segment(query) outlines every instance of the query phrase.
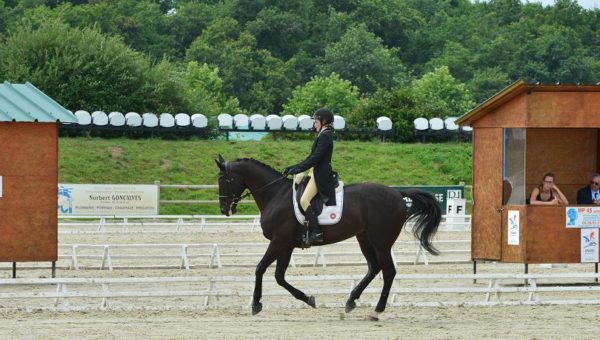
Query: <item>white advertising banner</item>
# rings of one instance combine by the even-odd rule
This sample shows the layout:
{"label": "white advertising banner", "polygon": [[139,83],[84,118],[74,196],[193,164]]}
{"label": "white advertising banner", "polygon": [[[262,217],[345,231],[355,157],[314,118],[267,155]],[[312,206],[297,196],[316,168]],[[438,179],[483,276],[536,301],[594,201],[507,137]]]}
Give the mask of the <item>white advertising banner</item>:
{"label": "white advertising banner", "polygon": [[594,263],[599,262],[598,233],[598,228],[581,228],[581,262],[592,262]]}
{"label": "white advertising banner", "polygon": [[508,238],[508,242],[507,240],[508,245],[519,245],[520,229],[520,214],[518,210],[508,210],[508,219],[507,223],[508,233],[507,232]]}
{"label": "white advertising banner", "polygon": [[0,176],[0,197],[3,197],[3,192],[2,188],[3,180],[2,176]]}
{"label": "white advertising banner", "polygon": [[132,185],[110,184],[59,184],[58,193],[58,215],[158,215],[159,189],[157,185]]}
{"label": "white advertising banner", "polygon": [[566,207],[565,220],[565,224],[567,228],[600,228],[600,207]]}

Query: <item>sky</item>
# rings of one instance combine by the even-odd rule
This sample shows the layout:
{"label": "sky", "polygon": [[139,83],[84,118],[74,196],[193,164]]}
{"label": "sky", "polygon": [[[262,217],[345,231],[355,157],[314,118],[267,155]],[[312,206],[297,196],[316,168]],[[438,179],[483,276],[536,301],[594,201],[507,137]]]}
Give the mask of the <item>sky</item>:
{"label": "sky", "polygon": [[[586,9],[600,9],[600,0],[577,0],[578,4],[582,7]],[[554,4],[554,0],[526,0],[522,2],[524,2],[528,1],[529,2],[536,2],[541,3],[544,5],[552,5]]]}

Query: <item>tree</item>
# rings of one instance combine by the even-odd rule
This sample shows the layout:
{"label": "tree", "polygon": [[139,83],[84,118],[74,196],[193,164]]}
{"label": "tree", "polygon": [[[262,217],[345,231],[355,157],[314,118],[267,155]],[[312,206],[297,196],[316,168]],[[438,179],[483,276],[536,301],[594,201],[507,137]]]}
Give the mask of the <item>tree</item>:
{"label": "tree", "polygon": [[9,17],[9,9],[5,7],[5,4],[3,0],[0,0],[0,41],[1,41],[3,37],[7,32]]}
{"label": "tree", "polygon": [[476,57],[473,52],[462,46],[462,43],[450,41],[445,45],[441,55],[432,59],[426,64],[426,68],[431,70],[439,67],[448,66],[450,72],[458,79],[462,81],[466,81],[472,78],[475,71]]}
{"label": "tree", "polygon": [[93,1],[89,3],[80,5],[63,4],[54,11],[60,13],[63,20],[72,26],[82,28],[90,26],[98,26],[102,32],[112,35],[118,35],[122,37],[125,44],[136,50],[148,53],[158,61],[166,55],[175,55],[175,40],[171,30],[172,17],[163,13],[160,3],[150,0],[120,0],[118,1]]}
{"label": "tree", "polygon": [[231,11],[232,1],[227,1],[211,3],[202,3],[194,1],[188,1],[184,2],[178,1],[176,3],[177,7],[175,12],[170,14],[172,22],[170,29],[174,39],[176,52],[179,59],[185,57],[185,52],[196,38],[209,26],[218,19],[227,17]]}
{"label": "tree", "polygon": [[230,17],[234,19],[241,24],[244,25],[248,22],[253,20],[257,15],[265,6],[266,0],[236,0],[232,9]]}
{"label": "tree", "polygon": [[236,98],[226,97],[223,91],[223,82],[218,74],[218,68],[212,68],[206,64],[200,65],[196,62],[189,62],[183,76],[183,82],[185,86],[185,97],[190,101],[190,105],[194,110],[194,112],[200,112],[208,116],[216,116],[221,113],[235,113],[239,112],[239,103]]}
{"label": "tree", "polygon": [[60,20],[60,13],[40,3],[26,3],[20,2],[17,6],[7,11],[6,24],[6,32],[13,32],[17,31],[22,27],[26,27],[37,28],[45,22],[53,20]]}
{"label": "tree", "polygon": [[144,82],[142,87],[138,93],[143,96],[139,99],[142,106],[148,107],[151,112],[193,112],[193,108],[189,104],[188,98],[185,96],[184,85],[182,82],[180,72],[174,64],[165,59],[153,65],[148,61],[148,67],[143,71],[144,73],[141,77]]}
{"label": "tree", "polygon": [[327,75],[333,72],[339,74],[342,78],[350,80],[354,84],[363,92],[374,92],[378,87],[389,88],[402,84],[406,77],[406,71],[401,62],[396,56],[397,49],[388,49],[382,44],[382,40],[367,30],[364,25],[350,27],[339,41],[326,47],[323,62],[320,66],[321,75]]}
{"label": "tree", "polygon": [[287,60],[300,50],[301,44],[309,37],[309,24],[308,19],[299,14],[309,15],[310,8],[306,8],[303,13],[286,12],[274,7],[266,7],[259,12],[254,20],[247,23],[246,28],[256,37],[259,48],[269,50],[274,56],[283,60]]}
{"label": "tree", "polygon": [[37,29],[23,28],[8,38],[5,44],[0,50],[0,78],[13,82],[31,82],[66,107],[73,110],[77,109],[114,111],[159,111],[186,110],[185,102],[174,67],[164,60],[155,67],[141,54],[126,47],[120,39],[103,35],[97,29],[89,28],[81,30],[70,28],[65,24],[57,21],[51,21],[42,25]]}
{"label": "tree", "polygon": [[485,4],[489,7],[489,11],[495,14],[494,16],[497,20],[496,25],[506,25],[519,20],[520,14],[521,9],[523,5],[520,0],[492,0]]}
{"label": "tree", "polygon": [[336,12],[333,8],[329,8],[329,10],[324,12],[316,12],[311,19],[311,23],[319,23],[316,25],[314,24],[309,27],[309,36],[302,42],[300,51],[293,56],[297,61],[297,68],[302,77],[301,82],[308,82],[312,76],[319,74],[319,64],[325,52],[325,47],[334,42],[338,41],[343,34],[352,24],[352,19],[349,14],[342,12]]}
{"label": "tree", "polygon": [[471,109],[474,105],[471,95],[465,85],[457,81],[450,73],[447,67],[443,66],[435,69],[433,72],[426,73],[422,78],[413,80],[412,85],[413,90],[420,116],[428,118],[438,117],[443,118],[451,116],[459,116]]}
{"label": "tree", "polygon": [[362,0],[356,2],[356,7],[352,12],[353,22],[364,24],[369,30],[382,39],[383,43],[388,46],[396,46],[405,48],[414,43],[415,33],[421,30],[425,22],[419,12],[408,5],[405,1],[391,0]]}
{"label": "tree", "polygon": [[339,75],[333,73],[326,77],[315,76],[308,82],[302,86],[299,86],[294,89],[292,96],[288,103],[283,105],[284,108],[283,113],[296,115],[305,114],[311,115],[317,108],[327,107],[335,114],[345,116],[351,113],[357,106],[359,99],[359,92],[358,88],[352,85],[350,81],[341,79]]}
{"label": "tree", "polygon": [[594,66],[594,61],[592,57],[587,55],[576,32],[569,28],[560,26],[544,25],[539,28],[539,35],[527,45],[527,59],[539,63],[540,67],[526,75],[529,80],[537,80],[545,82],[553,82],[557,81],[574,83],[579,82],[593,83],[597,78],[593,71]]}
{"label": "tree", "polygon": [[481,103],[490,98],[498,92],[510,84],[511,82],[507,74],[503,72],[499,67],[495,67],[477,71],[476,71],[472,80],[467,84],[474,98],[475,103]]}
{"label": "tree", "polygon": [[254,36],[248,32],[241,30],[239,24],[234,19],[228,18],[212,23],[192,44],[186,54],[187,61],[194,61],[218,67],[220,75],[224,82],[224,90],[227,95],[238,98],[242,107],[250,112],[277,113],[281,110],[281,104],[290,96],[293,86],[297,84],[298,76],[295,71],[295,60],[291,59],[286,62],[272,56],[269,51],[257,48]]}
{"label": "tree", "polygon": [[381,89],[371,95],[360,102],[358,109],[346,117],[350,129],[364,129],[374,131],[376,128],[376,119],[383,116],[390,118],[393,123],[393,129],[392,133],[389,137],[392,141],[399,142],[409,142],[414,141],[414,129],[413,122],[415,118],[419,117],[417,103],[412,90],[408,87],[399,87],[389,90]]}

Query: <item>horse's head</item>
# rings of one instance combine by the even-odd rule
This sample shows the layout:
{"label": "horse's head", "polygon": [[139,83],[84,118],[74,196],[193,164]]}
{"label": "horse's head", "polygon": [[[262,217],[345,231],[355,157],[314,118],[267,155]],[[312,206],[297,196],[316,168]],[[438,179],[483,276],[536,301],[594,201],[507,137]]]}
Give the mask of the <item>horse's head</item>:
{"label": "horse's head", "polygon": [[215,161],[220,170],[218,178],[220,207],[221,213],[227,216],[235,214],[237,205],[242,198],[242,194],[246,188],[243,178],[239,175],[232,172],[229,163],[225,161],[220,154],[219,158]]}

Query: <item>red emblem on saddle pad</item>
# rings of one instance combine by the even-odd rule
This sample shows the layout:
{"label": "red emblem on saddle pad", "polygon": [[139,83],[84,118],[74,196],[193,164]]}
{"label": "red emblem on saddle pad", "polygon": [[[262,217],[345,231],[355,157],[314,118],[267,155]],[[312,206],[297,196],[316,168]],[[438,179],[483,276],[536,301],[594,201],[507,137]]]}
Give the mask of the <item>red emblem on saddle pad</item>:
{"label": "red emblem on saddle pad", "polygon": [[330,215],[330,219],[332,219],[332,220],[336,218],[337,215],[335,213],[331,213]]}

